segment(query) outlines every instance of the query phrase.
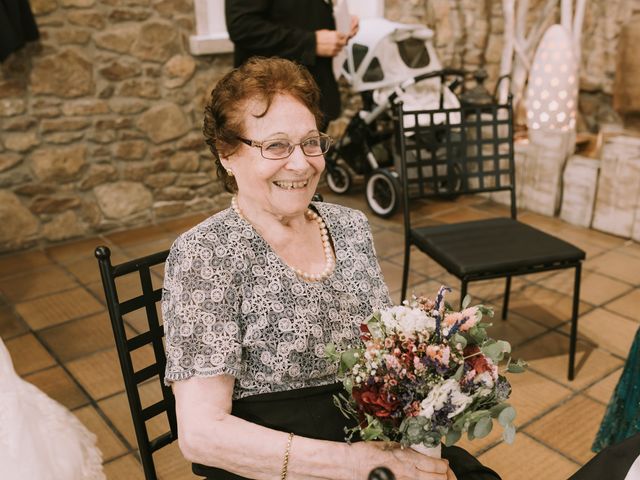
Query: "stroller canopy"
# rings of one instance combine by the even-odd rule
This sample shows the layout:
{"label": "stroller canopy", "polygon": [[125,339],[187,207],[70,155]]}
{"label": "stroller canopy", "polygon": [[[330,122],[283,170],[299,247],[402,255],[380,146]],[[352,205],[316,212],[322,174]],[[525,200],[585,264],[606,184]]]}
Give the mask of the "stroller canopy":
{"label": "stroller canopy", "polygon": [[423,25],[398,23],[381,18],[368,18],[361,20],[358,34],[352,38],[347,47],[347,58],[344,63],[342,72],[351,84],[354,91],[359,92],[378,89],[395,85],[421,74],[441,69],[441,65],[437,57],[432,43],[433,31]]}

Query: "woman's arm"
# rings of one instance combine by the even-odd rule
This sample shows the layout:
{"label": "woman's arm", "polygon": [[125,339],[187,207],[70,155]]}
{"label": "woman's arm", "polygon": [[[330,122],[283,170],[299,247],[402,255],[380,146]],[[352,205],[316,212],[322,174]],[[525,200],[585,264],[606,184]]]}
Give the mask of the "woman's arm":
{"label": "woman's arm", "polygon": [[[263,427],[232,416],[230,412],[234,378],[227,375],[206,378],[196,377],[173,383],[177,412],[180,448],[185,458],[193,462],[220,468],[248,478],[261,479],[275,479],[280,478],[288,438],[288,434]],[[291,444],[287,480],[317,479],[348,480],[366,480],[370,471],[377,466],[386,466],[394,472],[397,480],[447,480],[448,465],[445,460],[433,459],[409,450],[384,450],[380,444],[362,442],[350,445],[343,443],[318,440],[295,436]]]}

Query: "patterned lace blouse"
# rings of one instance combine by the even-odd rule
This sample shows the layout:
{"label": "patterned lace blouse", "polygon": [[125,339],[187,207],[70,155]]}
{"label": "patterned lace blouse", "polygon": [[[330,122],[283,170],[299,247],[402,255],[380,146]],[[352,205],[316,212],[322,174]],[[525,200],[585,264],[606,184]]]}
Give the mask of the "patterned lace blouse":
{"label": "patterned lace blouse", "polygon": [[321,202],[313,205],[327,225],[336,253],[336,268],[328,278],[320,282],[307,282],[301,279],[276,254],[252,226],[231,209],[221,211],[182,235],[175,242],[166,263],[162,308],[165,329],[167,360],[165,382],[185,380],[195,375],[205,377],[227,374],[235,377],[234,400],[251,395],[329,384],[336,381],[336,366],[325,360],[324,349],[328,342],[344,347],[359,340],[359,324],[375,309],[390,304],[389,295],[376,258],[368,221],[363,213],[341,206]]}

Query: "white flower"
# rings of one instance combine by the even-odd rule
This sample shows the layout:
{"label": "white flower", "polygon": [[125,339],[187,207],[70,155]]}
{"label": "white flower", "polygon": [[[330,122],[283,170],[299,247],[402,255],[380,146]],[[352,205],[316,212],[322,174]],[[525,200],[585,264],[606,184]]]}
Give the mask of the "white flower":
{"label": "white flower", "polygon": [[494,378],[491,372],[487,371],[486,371],[474,377],[474,383],[478,384],[482,384],[485,388],[492,389],[494,386]]}
{"label": "white flower", "polygon": [[394,330],[407,336],[414,336],[416,332],[421,332],[427,330],[432,332],[435,328],[435,319],[431,318],[422,310],[418,308],[413,308],[406,306],[395,306],[381,311],[381,319],[384,325],[387,330]]}
{"label": "white flower", "polygon": [[448,404],[452,404],[453,410],[447,416],[451,419],[461,412],[472,402],[472,398],[461,391],[458,382],[454,379],[447,379],[444,383],[437,385],[430,391],[428,395],[421,403],[421,407],[420,416],[431,418],[435,412],[440,410]]}

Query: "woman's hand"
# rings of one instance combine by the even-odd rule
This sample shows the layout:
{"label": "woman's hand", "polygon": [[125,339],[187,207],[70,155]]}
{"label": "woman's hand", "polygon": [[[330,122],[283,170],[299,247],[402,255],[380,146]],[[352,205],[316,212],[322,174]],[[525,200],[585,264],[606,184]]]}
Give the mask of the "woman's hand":
{"label": "woman's hand", "polygon": [[321,57],[334,57],[342,50],[347,43],[348,39],[348,36],[335,30],[330,30],[324,29],[315,31],[316,39],[316,54]]}
{"label": "woman's hand", "polygon": [[407,448],[403,449],[397,444],[390,444],[383,442],[359,442],[352,445],[354,461],[354,480],[366,480],[373,469],[384,465],[391,470],[397,480],[456,480],[455,474],[449,468],[447,460],[434,458],[419,453]]}

